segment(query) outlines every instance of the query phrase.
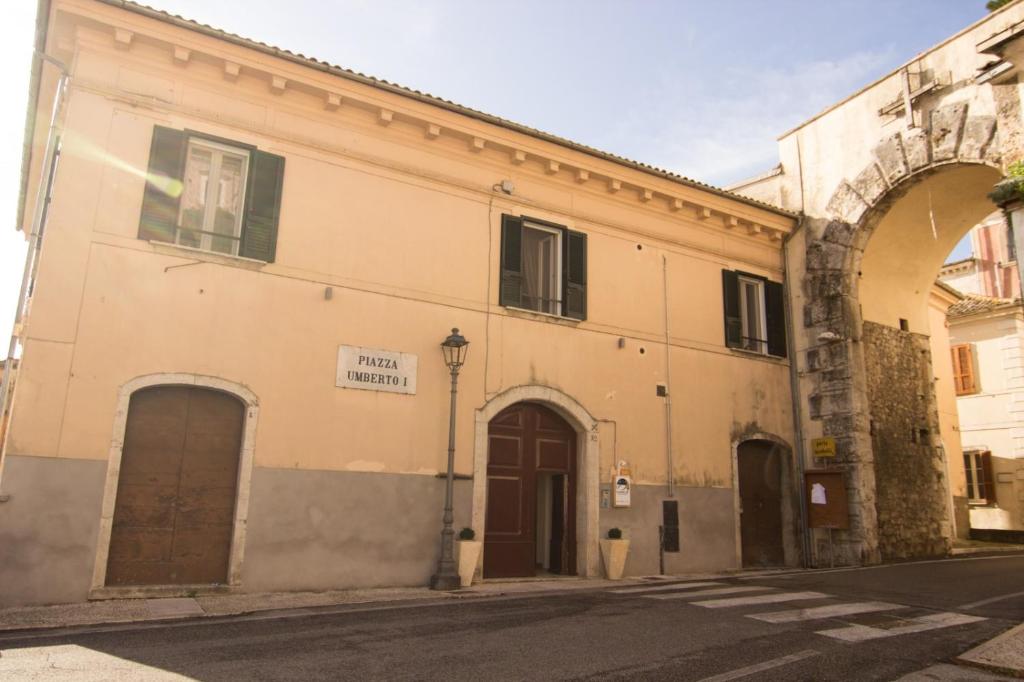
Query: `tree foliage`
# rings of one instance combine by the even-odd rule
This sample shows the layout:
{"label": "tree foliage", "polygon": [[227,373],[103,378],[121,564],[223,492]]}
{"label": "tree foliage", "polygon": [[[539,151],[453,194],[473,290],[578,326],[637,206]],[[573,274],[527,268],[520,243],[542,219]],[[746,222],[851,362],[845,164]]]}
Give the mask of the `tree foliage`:
{"label": "tree foliage", "polygon": [[986,8],[991,12],[996,10],[1008,4],[1014,0],[989,0],[986,5]]}

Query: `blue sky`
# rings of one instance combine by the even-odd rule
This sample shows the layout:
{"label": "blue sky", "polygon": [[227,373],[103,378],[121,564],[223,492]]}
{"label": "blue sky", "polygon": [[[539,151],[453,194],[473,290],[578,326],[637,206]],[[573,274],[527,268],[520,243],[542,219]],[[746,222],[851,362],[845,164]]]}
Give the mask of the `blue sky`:
{"label": "blue sky", "polygon": [[[148,5],[391,81],[712,184],[727,184],[777,164],[775,137],[985,15],[984,0],[766,0],[696,1],[521,0],[514,2],[451,0],[247,0],[148,0]],[[0,341],[7,342],[24,252],[23,240],[14,231],[23,116],[34,15],[32,0],[20,0],[5,7],[5,21],[0,33],[0,55],[6,100],[0,158]]]}

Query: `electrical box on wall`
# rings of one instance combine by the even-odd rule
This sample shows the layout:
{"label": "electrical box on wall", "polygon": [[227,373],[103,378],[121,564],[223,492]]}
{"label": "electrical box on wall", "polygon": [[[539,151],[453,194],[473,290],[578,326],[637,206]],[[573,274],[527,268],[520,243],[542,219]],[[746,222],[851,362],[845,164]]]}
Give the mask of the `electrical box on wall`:
{"label": "electrical box on wall", "polygon": [[619,508],[627,508],[631,506],[631,491],[632,487],[631,472],[625,461],[620,461],[615,473],[612,488],[612,502],[614,507]]}

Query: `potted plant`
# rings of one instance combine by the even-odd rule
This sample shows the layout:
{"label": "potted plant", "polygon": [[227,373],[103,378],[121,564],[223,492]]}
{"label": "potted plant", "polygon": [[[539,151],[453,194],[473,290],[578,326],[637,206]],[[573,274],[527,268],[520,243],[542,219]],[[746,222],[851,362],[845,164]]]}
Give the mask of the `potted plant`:
{"label": "potted plant", "polygon": [[460,531],[456,547],[457,561],[461,587],[469,587],[472,583],[479,562],[483,542],[475,540],[475,532],[472,528],[466,527]]}
{"label": "potted plant", "polygon": [[623,539],[621,529],[615,527],[608,530],[607,539],[600,540],[600,546],[606,577],[611,580],[620,580],[623,575],[630,542],[628,539]]}

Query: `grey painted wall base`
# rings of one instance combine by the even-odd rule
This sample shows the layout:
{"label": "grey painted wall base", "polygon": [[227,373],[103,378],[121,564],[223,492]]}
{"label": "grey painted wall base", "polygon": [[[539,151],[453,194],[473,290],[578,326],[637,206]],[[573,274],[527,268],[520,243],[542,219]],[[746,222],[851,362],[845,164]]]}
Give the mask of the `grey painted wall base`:
{"label": "grey painted wall base", "polygon": [[[352,472],[256,468],[253,472],[246,549],[242,570],[242,589],[248,592],[257,591],[323,590],[363,587],[426,585],[436,568],[440,547],[445,480],[434,476]],[[471,504],[471,481],[456,480],[454,504],[456,533],[469,523]]]}
{"label": "grey painted wall base", "polygon": [[2,492],[10,495],[10,500],[0,505],[0,607],[20,605],[81,602],[87,600],[93,568],[106,469],[106,461],[9,455],[5,459]]}
{"label": "grey painted wall base", "polygon": [[[242,561],[242,592],[321,590],[365,587],[427,585],[439,556],[445,481],[435,476],[259,468],[253,470],[245,555]],[[5,463],[4,490],[12,498],[0,506],[0,546],[5,551],[0,566],[0,606],[82,602],[88,598],[96,546],[106,468],[104,461],[10,456]],[[631,509],[601,509],[600,522],[602,537],[612,525],[623,529],[632,542],[626,569],[627,576],[659,574],[659,526],[662,521],[661,500],[674,499],[679,503],[681,552],[665,554],[665,571],[670,574],[733,568],[738,565],[733,491],[729,489],[678,487],[672,499],[664,486],[634,486]],[[455,530],[469,524],[472,505],[472,481],[455,481]]]}
{"label": "grey painted wall base", "polygon": [[679,505],[680,537],[680,551],[665,553],[665,573],[672,574],[736,568],[739,564],[736,546],[736,519],[734,509],[734,494],[731,488],[676,487],[674,497],[669,497],[666,486],[635,485],[632,490],[632,507],[602,509],[600,515],[601,537],[606,537],[608,528],[620,527],[631,543],[624,573],[628,576],[659,575],[659,527],[662,523],[662,500],[676,500]]}

